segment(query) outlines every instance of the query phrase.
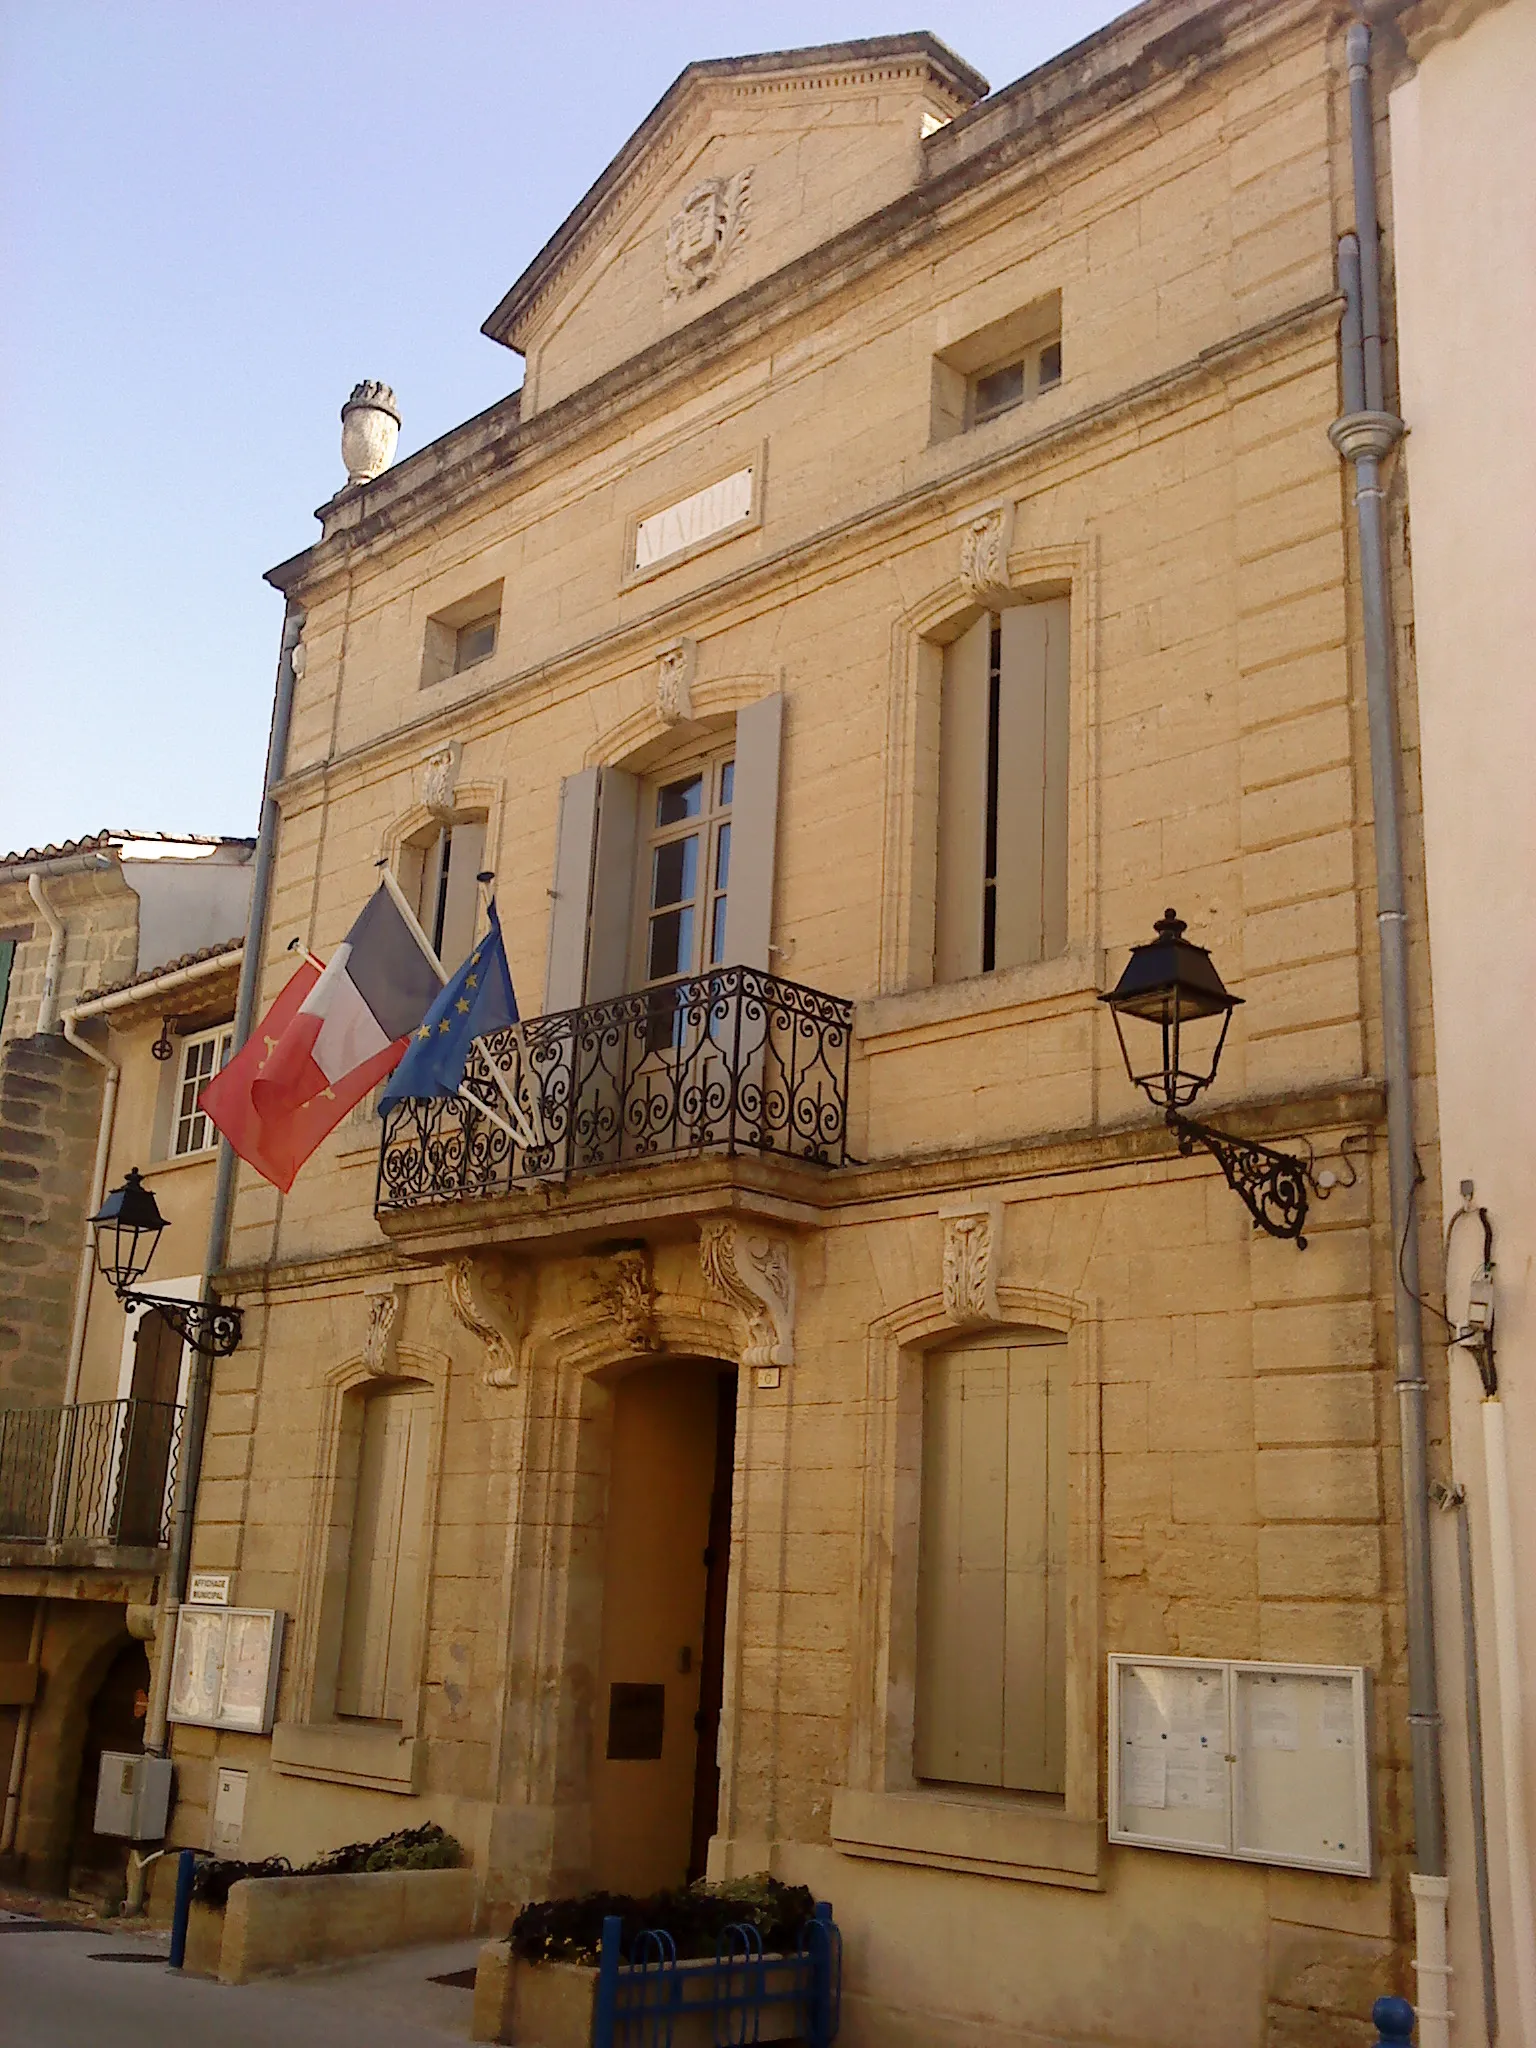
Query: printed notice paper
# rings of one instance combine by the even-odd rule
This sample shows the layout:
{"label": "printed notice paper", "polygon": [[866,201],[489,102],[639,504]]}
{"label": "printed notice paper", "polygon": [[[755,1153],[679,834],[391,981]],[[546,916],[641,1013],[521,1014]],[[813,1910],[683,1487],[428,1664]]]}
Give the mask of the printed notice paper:
{"label": "printed notice paper", "polygon": [[1300,1689],[1295,1679],[1281,1675],[1255,1674],[1248,1688],[1248,1740],[1250,1748],[1284,1751],[1299,1750],[1301,1732]]}
{"label": "printed notice paper", "polygon": [[1323,1684],[1319,1708],[1319,1743],[1323,1748],[1352,1749],[1355,1744],[1355,1713],[1354,1690],[1348,1680],[1331,1680]]}
{"label": "printed notice paper", "polygon": [[1122,1797],[1130,1807],[1163,1809],[1167,1804],[1167,1758],[1162,1748],[1133,1744],[1123,1751]]}

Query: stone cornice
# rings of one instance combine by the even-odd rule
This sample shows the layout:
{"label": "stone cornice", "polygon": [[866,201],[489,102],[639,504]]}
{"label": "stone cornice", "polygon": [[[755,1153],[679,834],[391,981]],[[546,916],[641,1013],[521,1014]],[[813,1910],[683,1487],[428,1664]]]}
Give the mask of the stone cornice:
{"label": "stone cornice", "polygon": [[[517,393],[438,439],[368,484],[344,493],[321,510],[332,521],[319,542],[267,572],[267,580],[291,598],[308,600],[336,572],[423,529],[488,485],[502,488],[603,429],[619,434],[633,405],[698,377],[700,367],[750,345],[961,223],[1183,92],[1215,52],[1238,55],[1324,11],[1318,0],[1168,0],[1168,17],[1204,25],[1198,49],[1169,36],[1160,45],[1140,39],[1130,61],[1105,72],[1045,119],[1018,86],[999,98],[1014,110],[1009,126],[973,132],[953,161],[904,195],[624,362],[551,407],[523,420]],[[963,121],[993,109],[990,100]]]}
{"label": "stone cornice", "polygon": [[955,467],[924,484],[808,534],[775,553],[693,589],[684,599],[664,602],[476,693],[461,696],[337,755],[295,770],[275,787],[280,803],[302,795],[339,772],[389,758],[396,749],[417,749],[445,731],[465,738],[478,718],[498,715],[510,702],[581,671],[600,657],[617,664],[654,647],[658,633],[706,635],[711,617],[723,607],[803,571],[810,561],[829,566],[874,543],[888,546],[900,531],[959,507],[977,495],[1007,488],[1014,473],[1080,440],[1112,431],[1137,410],[1213,382],[1271,348],[1336,324],[1344,302],[1330,292],[1305,301],[1214,344],[1184,362],[1083,409],[999,451]]}
{"label": "stone cornice", "polygon": [[[393,1215],[386,1225],[397,1242],[377,1249],[227,1269],[216,1278],[223,1297],[248,1304],[325,1285],[354,1285],[374,1272],[436,1265],[476,1244],[491,1244],[529,1258],[582,1256],[581,1235],[603,1236],[621,1212],[635,1231],[649,1224],[664,1235],[693,1229],[702,1218],[723,1214],[748,1215],[796,1230],[862,1222],[872,1212],[1005,1185],[1107,1173],[1135,1175],[1161,1167],[1181,1177],[1221,1171],[1209,1158],[1182,1160],[1162,1122],[1141,1121],[1089,1131],[1066,1131],[1008,1145],[910,1156],[826,1171],[768,1159],[701,1156],[657,1161],[622,1172],[592,1174],[520,1197],[449,1204]],[[1208,1118],[1216,1127],[1263,1142],[1382,1126],[1386,1094],[1380,1081],[1365,1079],[1339,1088],[1227,1104]]]}

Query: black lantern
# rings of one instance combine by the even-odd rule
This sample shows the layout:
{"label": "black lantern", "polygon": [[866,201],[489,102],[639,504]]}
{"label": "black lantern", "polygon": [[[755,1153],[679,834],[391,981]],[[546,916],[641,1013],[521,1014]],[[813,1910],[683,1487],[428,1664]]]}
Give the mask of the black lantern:
{"label": "black lantern", "polygon": [[151,1189],[144,1185],[139,1169],[129,1169],[123,1184],[107,1195],[99,1211],[89,1219],[94,1236],[97,1265],[126,1310],[153,1309],[193,1348],[211,1357],[229,1357],[240,1342],[242,1311],[211,1301],[192,1302],[139,1292],[136,1284],[146,1272],[166,1223]]}
{"label": "black lantern", "polygon": [[129,1169],[125,1182],[106,1196],[101,1208],[91,1219],[98,1268],[119,1295],[132,1288],[145,1274],[166,1224],[152,1191],[144,1185],[138,1169]]}
{"label": "black lantern", "polygon": [[[1185,938],[1186,925],[1170,906],[1155,926],[1155,938],[1136,946],[1115,988],[1098,999],[1110,1008],[1128,1076],[1161,1110],[1183,1157],[1201,1148],[1217,1160],[1228,1182],[1260,1227],[1273,1236],[1293,1239],[1303,1249],[1309,1190],[1315,1186],[1308,1161],[1189,1119],[1182,1113],[1214,1079],[1233,1011],[1243,1000],[1227,991],[1208,951]],[[1133,1037],[1146,1048],[1138,1057],[1127,1040],[1125,1019],[1133,1020]]]}
{"label": "black lantern", "polygon": [[[1134,1084],[1165,1112],[1181,1112],[1214,1078],[1234,1008],[1244,1000],[1228,993],[1206,949],[1185,939],[1186,924],[1170,906],[1155,926],[1155,939],[1136,945],[1115,989],[1099,998],[1111,1010],[1127,1071]],[[1135,1034],[1148,1048],[1139,1061],[1127,1043],[1123,1018],[1144,1022],[1156,1030],[1155,1042],[1144,1032]],[[1215,1032],[1198,1033],[1191,1045],[1187,1027],[1220,1017]]]}

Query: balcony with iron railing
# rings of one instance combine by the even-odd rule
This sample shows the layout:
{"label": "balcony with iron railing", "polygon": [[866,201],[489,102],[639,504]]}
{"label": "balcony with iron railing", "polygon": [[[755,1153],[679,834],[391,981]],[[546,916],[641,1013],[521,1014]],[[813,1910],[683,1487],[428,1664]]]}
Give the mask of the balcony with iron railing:
{"label": "balcony with iron railing", "polygon": [[0,1562],[115,1562],[123,1551],[153,1552],[167,1544],[181,1440],[183,1409],[171,1403],[125,1399],[0,1410]]}
{"label": "balcony with iron railing", "polygon": [[669,985],[531,1019],[479,1040],[460,1097],[401,1101],[386,1113],[375,1202],[382,1222],[396,1237],[409,1227],[408,1212],[469,1202],[486,1203],[599,1175],[618,1177],[663,1161],[691,1158],[826,1170],[847,1163],[847,1108],[853,1005],[843,999],[748,968],[730,966]]}

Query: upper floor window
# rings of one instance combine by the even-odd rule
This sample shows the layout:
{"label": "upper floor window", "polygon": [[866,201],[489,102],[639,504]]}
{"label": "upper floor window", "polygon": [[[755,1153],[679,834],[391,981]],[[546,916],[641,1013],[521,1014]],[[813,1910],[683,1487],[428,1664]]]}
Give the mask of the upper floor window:
{"label": "upper floor window", "polygon": [[701,972],[725,961],[735,763],[732,751],[645,784],[646,844],[640,866],[641,883],[636,984],[649,987]]}
{"label": "upper floor window", "polygon": [[500,581],[473,592],[428,618],[425,629],[421,683],[426,686],[439,682],[492,658],[498,646],[503,587]]}
{"label": "upper floor window", "polygon": [[918,1778],[1051,1794],[1065,1791],[1067,1491],[1065,1345],[1014,1331],[932,1355],[925,1364],[918,1603],[918,1658],[914,1766]]}
{"label": "upper floor window", "polygon": [[1053,292],[938,349],[933,360],[932,437],[938,441],[984,424],[1054,389],[1063,380],[1062,295]]}
{"label": "upper floor window", "polygon": [[984,615],[945,650],[940,729],[939,812],[935,978],[943,982],[1034,962],[1061,953],[1066,947],[1069,732],[1068,601],[1056,598]]}
{"label": "upper floor window", "polygon": [[220,1134],[200,1108],[203,1088],[229,1059],[233,1040],[233,1026],[228,1024],[186,1038],[183,1042],[171,1152],[174,1157],[188,1156],[217,1146]]}
{"label": "upper floor window", "polygon": [[476,877],[484,869],[486,818],[481,814],[467,816],[418,835],[402,849],[400,880],[403,891],[414,906],[424,932],[445,968],[452,972],[469,953],[474,943],[477,912]]}

